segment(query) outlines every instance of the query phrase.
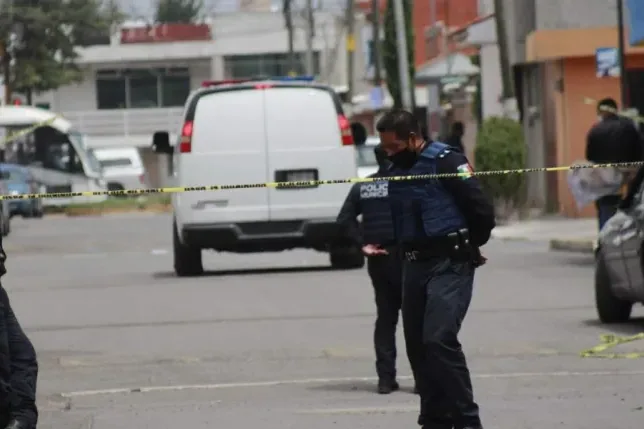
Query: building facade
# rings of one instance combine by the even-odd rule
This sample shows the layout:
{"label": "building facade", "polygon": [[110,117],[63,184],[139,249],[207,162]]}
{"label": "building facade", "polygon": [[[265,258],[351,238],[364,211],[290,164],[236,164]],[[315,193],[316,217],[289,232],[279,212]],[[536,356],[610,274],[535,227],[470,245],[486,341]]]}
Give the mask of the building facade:
{"label": "building facade", "polygon": [[[601,98],[612,97],[621,105],[635,107],[644,112],[644,72],[644,49],[627,46],[625,54],[629,84],[628,100],[620,100],[620,78],[597,74],[596,50],[604,48],[617,48],[618,42],[616,2],[600,0],[504,0],[510,60],[513,66],[516,93],[521,112],[528,152],[528,167],[568,165],[585,158],[585,138],[596,117],[595,103]],[[594,207],[578,209],[567,187],[566,172],[558,173],[531,173],[529,177],[529,200],[532,205],[573,217],[594,215]]]}

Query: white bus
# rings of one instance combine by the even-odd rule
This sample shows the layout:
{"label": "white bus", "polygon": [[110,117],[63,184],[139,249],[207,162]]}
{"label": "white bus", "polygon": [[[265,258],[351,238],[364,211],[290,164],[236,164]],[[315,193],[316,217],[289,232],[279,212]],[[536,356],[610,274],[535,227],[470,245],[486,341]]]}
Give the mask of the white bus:
{"label": "white bus", "polygon": [[[87,148],[82,134],[74,130],[70,122],[50,111],[28,106],[0,106],[0,136],[4,162],[27,166],[36,180],[40,183],[44,192],[66,192],[102,191],[107,189],[100,166],[91,149]],[[46,205],[64,205],[105,201],[106,196],[81,197],[46,199],[42,202]],[[13,138],[16,132],[20,136]]]}

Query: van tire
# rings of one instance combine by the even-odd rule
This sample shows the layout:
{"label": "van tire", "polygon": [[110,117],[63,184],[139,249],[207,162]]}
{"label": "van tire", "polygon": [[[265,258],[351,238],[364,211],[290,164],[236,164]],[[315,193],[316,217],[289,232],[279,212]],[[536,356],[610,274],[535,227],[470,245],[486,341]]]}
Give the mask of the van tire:
{"label": "van tire", "polygon": [[364,267],[365,263],[365,258],[360,247],[342,247],[340,248],[333,248],[330,253],[330,261],[333,268],[338,269],[359,269]]}
{"label": "van tire", "polygon": [[595,297],[597,313],[601,322],[606,324],[617,323],[623,323],[628,321],[631,314],[633,303],[617,298],[613,293],[604,257],[599,249],[596,254],[595,275]]}
{"label": "van tire", "polygon": [[178,232],[176,222],[173,222],[173,241],[174,267],[176,275],[180,277],[198,276],[203,274],[202,255],[201,249],[191,247],[181,243]]}

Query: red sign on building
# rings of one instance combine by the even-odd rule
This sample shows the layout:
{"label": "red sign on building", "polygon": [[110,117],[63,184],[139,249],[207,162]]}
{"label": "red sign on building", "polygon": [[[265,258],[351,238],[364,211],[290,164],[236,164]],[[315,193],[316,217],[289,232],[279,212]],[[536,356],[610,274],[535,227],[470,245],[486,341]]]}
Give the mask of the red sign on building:
{"label": "red sign on building", "polygon": [[121,35],[120,39],[122,44],[151,43],[164,43],[182,41],[201,41],[212,40],[211,30],[209,24],[160,24],[151,26],[125,29],[121,29]]}

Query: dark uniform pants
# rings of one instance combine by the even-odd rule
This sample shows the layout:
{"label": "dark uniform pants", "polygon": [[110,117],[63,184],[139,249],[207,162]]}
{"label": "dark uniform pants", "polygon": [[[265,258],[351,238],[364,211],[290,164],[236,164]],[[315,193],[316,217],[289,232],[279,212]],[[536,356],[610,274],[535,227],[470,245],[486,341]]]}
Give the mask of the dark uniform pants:
{"label": "dark uniform pants", "polygon": [[376,368],[378,376],[381,380],[392,381],[396,379],[396,329],[401,308],[402,294],[402,262],[398,254],[393,253],[385,256],[369,256],[367,262],[368,272],[373,284],[377,309],[377,316],[374,333],[374,342],[376,358]]}
{"label": "dark uniform pants", "polygon": [[403,298],[402,310],[407,352],[421,398],[419,424],[428,429],[475,428],[481,427],[478,406],[474,401],[470,375],[462,349],[457,337],[471,300],[474,275],[474,267],[471,262],[454,261],[449,258],[436,258],[424,261],[404,261]]}
{"label": "dark uniform pants", "polygon": [[[22,329],[11,307],[8,296],[4,288],[0,285],[0,429],[3,429],[11,417],[18,419],[29,429],[36,427],[38,416],[35,399],[38,369],[35,351],[32,344]],[[9,388],[8,383],[12,392],[11,398],[6,393]]]}

